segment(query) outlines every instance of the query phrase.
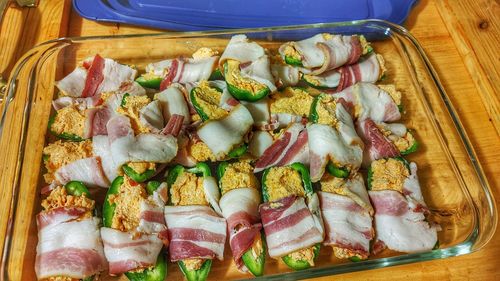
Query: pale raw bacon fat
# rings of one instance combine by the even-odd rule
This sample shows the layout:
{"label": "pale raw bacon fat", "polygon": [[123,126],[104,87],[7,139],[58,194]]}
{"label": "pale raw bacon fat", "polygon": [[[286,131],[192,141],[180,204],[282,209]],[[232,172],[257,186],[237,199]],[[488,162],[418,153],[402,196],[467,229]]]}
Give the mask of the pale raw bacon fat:
{"label": "pale raw bacon fat", "polygon": [[99,233],[99,227],[100,220],[94,217],[83,219],[78,221],[74,220],[78,218],[87,210],[79,208],[60,208],[47,212],[42,212],[37,217],[37,222],[39,230],[38,237],[37,254],[35,264],[35,270],[38,279],[44,279],[53,276],[66,276],[77,279],[82,279],[97,274],[107,268],[104,255],[102,243]]}
{"label": "pale raw bacon fat", "polygon": [[179,115],[184,116],[183,123],[186,124],[190,124],[191,116],[189,112],[189,108],[186,102],[185,97],[182,90],[182,86],[178,84],[174,84],[157,94],[156,97],[160,103],[162,110],[163,117],[165,121],[170,119],[172,115],[176,114]]}
{"label": "pale raw bacon fat", "polygon": [[273,144],[273,138],[271,134],[269,132],[265,131],[254,131],[251,137],[248,148],[249,153],[253,155],[254,157],[259,158],[263,155],[266,150]]}
{"label": "pale raw bacon fat", "polygon": [[102,167],[105,175],[110,182],[114,180],[118,176],[118,172],[120,168],[120,165],[116,164],[113,159],[110,148],[108,137],[104,135],[99,135],[92,138],[93,155],[94,155],[100,158]]}
{"label": "pale raw bacon fat", "polygon": [[161,106],[161,102],[158,100],[154,100],[139,110],[139,115],[140,121],[143,125],[151,130],[151,132],[157,133],[163,128],[165,124]]}
{"label": "pale raw bacon fat", "polygon": [[358,144],[348,144],[344,138],[333,128],[327,125],[319,124],[307,124],[307,130],[309,137],[309,144],[310,166],[311,180],[315,182],[320,180],[329,161],[332,160],[338,165],[345,166],[350,166],[354,171],[361,166],[363,152],[362,149]]}
{"label": "pale raw bacon fat", "polygon": [[283,87],[294,86],[298,84],[300,79],[300,74],[298,69],[289,65],[279,64],[272,64],[271,67],[271,72],[274,78],[275,83],[279,88]]}
{"label": "pale raw bacon fat", "polygon": [[340,91],[358,82],[365,82],[374,83],[378,81],[381,74],[381,66],[378,59],[376,54],[374,52],[361,62],[351,65],[342,67],[338,70],[341,75],[337,91]]}
{"label": "pale raw bacon fat", "polygon": [[252,188],[242,187],[231,190],[224,194],[220,201],[220,206],[222,210],[222,214],[226,218],[229,236],[229,241],[234,260],[240,270],[246,271],[243,263],[241,259],[242,255],[251,247],[256,237],[259,233],[262,227],[258,210],[260,200],[260,196],[258,191]]}
{"label": "pale raw bacon fat", "polygon": [[225,157],[230,150],[242,143],[246,134],[251,130],[253,123],[253,119],[249,111],[241,104],[238,104],[229,114],[229,115],[222,119],[216,120],[210,120],[204,123],[197,131],[198,136],[210,149],[217,159],[221,159]]}
{"label": "pale raw bacon fat", "polygon": [[269,103],[269,99],[267,97],[255,102],[251,102],[241,101],[242,104],[248,109],[251,114],[254,121],[254,127],[262,127],[269,124],[271,120],[270,115],[269,106],[268,101]]}
{"label": "pale raw bacon fat", "polygon": [[271,90],[269,91],[273,92],[277,89],[274,83],[274,77],[272,76],[270,62],[268,56],[264,55],[251,63],[251,64],[241,67],[241,73],[242,77],[244,77],[252,79],[267,86]]}
{"label": "pale raw bacon fat", "polygon": [[403,194],[406,196],[410,197],[417,202],[423,206],[426,207],[423,196],[421,190],[417,174],[417,167],[416,163],[412,162],[410,164],[410,177],[406,178],[403,184]]}
{"label": "pale raw bacon fat", "polygon": [[180,83],[182,84],[204,80],[208,80],[211,74],[216,67],[219,56],[212,56],[212,57],[193,59],[195,58],[180,58],[170,59],[150,64],[146,66],[146,73],[150,73],[163,78],[163,80],[160,85],[160,90],[165,90],[174,83]]}
{"label": "pale raw bacon fat", "polygon": [[110,228],[103,227],[101,230],[101,236],[104,243],[104,252],[109,265],[109,274],[116,275],[132,270],[151,266],[155,264],[158,256],[163,246],[163,242],[156,235],[144,234],[140,235],[137,239],[133,239],[133,233],[123,232]]}
{"label": "pale raw bacon fat", "polygon": [[111,59],[103,58],[97,55],[93,58],[87,59],[83,65],[89,65],[89,68],[82,67],[78,67],[71,73],[60,81],[56,82],[56,86],[66,95],[72,97],[92,97],[103,92],[109,92],[118,90],[125,82],[132,82],[137,74],[137,71],[125,65],[120,64]]}
{"label": "pale raw bacon fat", "polygon": [[254,172],[259,172],[270,166],[290,164],[296,162],[301,162],[307,165],[309,159],[308,135],[303,124],[292,123],[287,130],[282,133],[280,137],[276,140],[267,148],[256,162]]}
{"label": "pale raw bacon fat", "polygon": [[225,49],[219,61],[219,67],[221,67],[227,59],[231,59],[236,60],[242,63],[255,61],[261,57],[265,55],[265,51],[261,46],[254,42],[249,42],[249,41],[246,35],[234,35],[231,39]]}
{"label": "pale raw bacon fat", "polygon": [[[146,133],[135,136],[131,127],[130,120],[124,116],[116,116],[109,120],[107,124],[108,137],[112,157],[115,164],[120,166],[128,162],[145,162],[168,163],[177,155],[177,140],[174,136],[158,134]],[[181,125],[183,119],[178,119]]]}
{"label": "pale raw bacon fat", "polygon": [[353,94],[355,95],[356,105],[356,116],[358,120],[371,119],[378,122],[390,122],[399,120],[401,117],[398,106],[387,92],[372,84],[368,83],[359,83],[354,85]]}
{"label": "pale raw bacon fat", "polygon": [[265,233],[269,251],[269,255],[274,258],[280,257],[298,250],[312,246],[323,241],[323,236],[320,229],[318,229],[311,213],[302,197],[289,196],[275,202],[269,202],[261,204],[259,208]]}
{"label": "pale raw bacon fat", "polygon": [[223,260],[224,247],[226,238],[226,220],[217,215],[209,206],[165,206],[165,218],[168,229],[170,241],[169,252],[171,261],[173,262],[184,259],[193,258],[212,259],[216,258]]}
{"label": "pale raw bacon fat", "polygon": [[[361,206],[348,196],[340,195],[327,192],[318,192],[321,204],[321,208],[326,230],[326,236],[324,244],[345,249],[364,258],[368,257],[369,253],[370,242],[373,238],[374,233],[372,229],[372,218],[369,211]],[[367,198],[366,190],[364,192]]]}
{"label": "pale raw bacon fat", "polygon": [[282,57],[285,58],[285,50],[287,46],[292,46],[300,55],[303,66],[307,68],[312,69],[314,74],[320,74],[326,71],[334,69],[346,64],[351,64],[356,62],[361,57],[362,51],[359,38],[356,36],[328,35],[326,34],[319,34],[307,39],[295,42],[290,42],[285,44],[280,47],[279,51]]}
{"label": "pale raw bacon fat", "polygon": [[427,210],[409,196],[405,197],[399,192],[392,190],[383,190],[379,191],[369,191],[369,195],[375,210],[375,226],[377,239],[382,241],[390,249],[397,251],[410,253],[428,251],[434,247],[437,241],[437,226],[432,226],[427,222],[424,214]]}
{"label": "pale raw bacon fat", "polygon": [[100,158],[96,157],[90,157],[77,160],[59,168],[54,175],[56,180],[59,184],[63,185],[71,181],[80,181],[87,186],[91,186],[108,187],[109,183],[108,179],[105,175],[101,163]]}
{"label": "pale raw bacon fat", "polygon": [[400,154],[399,150],[396,147],[379,129],[374,121],[370,119],[366,119],[357,122],[357,130],[359,135],[363,139],[366,148],[364,152],[363,162],[365,166],[369,166],[371,162],[379,159],[399,156]]}

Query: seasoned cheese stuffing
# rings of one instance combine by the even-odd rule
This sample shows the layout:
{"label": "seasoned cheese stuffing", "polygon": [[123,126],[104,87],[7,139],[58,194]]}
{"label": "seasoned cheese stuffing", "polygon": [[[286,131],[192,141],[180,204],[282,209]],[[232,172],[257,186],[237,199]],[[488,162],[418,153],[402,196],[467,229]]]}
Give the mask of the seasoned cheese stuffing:
{"label": "seasoned cheese stuffing", "polygon": [[87,198],[85,194],[81,196],[75,196],[67,194],[66,190],[63,186],[58,186],[53,190],[47,198],[43,200],[41,204],[43,208],[47,211],[58,208],[63,207],[80,207],[88,209],[90,213],[94,208],[95,204],[94,200]]}
{"label": "seasoned cheese stuffing", "polygon": [[55,142],[50,144],[43,149],[43,154],[47,156],[47,160],[45,161],[45,165],[47,172],[44,177],[46,183],[50,183],[54,178],[54,174],[57,170],[63,166],[80,159],[86,158],[92,156],[92,142],[89,140],[78,142],[64,142],[59,140]]}
{"label": "seasoned cheese stuffing", "polygon": [[222,95],[222,93],[213,88],[212,89],[207,81],[202,81],[198,86],[198,90],[193,92],[195,95],[196,100],[199,105],[211,120],[216,120],[221,119],[227,116],[228,112],[220,107],[219,106]]}
{"label": "seasoned cheese stuffing", "polygon": [[69,134],[73,134],[82,138],[84,134],[85,120],[85,114],[80,112],[75,106],[68,106],[59,110],[58,110],[50,129],[57,134],[62,134],[64,133]]}
{"label": "seasoned cheese stuffing", "polygon": [[196,141],[198,142],[191,143],[191,145],[189,149],[190,151],[190,155],[196,160],[200,162],[208,161],[208,160],[212,161],[216,161],[217,160],[210,149],[205,143],[201,141]]}
{"label": "seasoned cheese stuffing", "polygon": [[314,247],[309,247],[294,252],[287,255],[291,258],[296,261],[300,261],[300,260],[308,262],[311,266],[314,266]]}
{"label": "seasoned cheese stuffing", "polygon": [[132,162],[128,164],[129,167],[133,169],[136,173],[141,174],[147,171],[148,170],[155,170],[156,166],[156,163],[150,162]]}
{"label": "seasoned cheese stuffing", "polygon": [[208,205],[208,201],[206,200],[204,191],[203,182],[203,177],[199,177],[192,173],[184,172],[179,175],[174,183],[171,187],[171,200],[174,205]]}
{"label": "seasoned cheese stuffing", "polygon": [[382,159],[374,161],[371,165],[372,173],[372,179],[371,186],[372,190],[385,190],[389,189],[401,192],[403,191],[403,185],[405,180],[409,175],[409,171],[403,162],[392,158],[387,159]]}
{"label": "seasoned cheese stuffing", "polygon": [[270,113],[287,113],[291,114],[305,117],[309,115],[312,102],[313,102],[313,97],[304,90],[297,88],[288,87],[282,92],[278,92],[274,94],[271,98]]}
{"label": "seasoned cheese stuffing", "polygon": [[300,196],[305,196],[302,180],[300,174],[295,170],[289,167],[274,167],[269,170],[266,179],[266,183],[270,201],[276,201],[285,197],[293,195]]}
{"label": "seasoned cheese stuffing", "polygon": [[128,95],[130,96],[124,96],[124,100],[122,103],[122,105],[117,108],[117,112],[126,115],[130,120],[132,128],[135,134],[146,133],[150,132],[149,128],[144,126],[140,120],[140,110],[152,101],[146,96],[134,96]]}
{"label": "seasoned cheese stuffing", "polygon": [[239,161],[228,165],[222,178],[220,182],[220,187],[223,194],[233,189],[244,187],[255,188],[253,189],[260,190],[259,182],[253,172],[253,168],[249,161]]}
{"label": "seasoned cheese stuffing", "polygon": [[336,103],[333,97],[329,95],[330,96],[324,96],[319,99],[316,107],[316,111],[318,115],[318,119],[317,123],[327,125],[334,127],[336,126],[338,122],[335,111],[336,111]]}
{"label": "seasoned cheese stuffing", "polygon": [[136,229],[139,224],[140,218],[140,210],[141,202],[147,198],[146,190],[139,184],[135,182],[127,176],[123,176],[124,181],[120,187],[117,194],[110,195],[108,200],[110,204],[116,203],[115,212],[112,221],[111,228],[126,232]]}

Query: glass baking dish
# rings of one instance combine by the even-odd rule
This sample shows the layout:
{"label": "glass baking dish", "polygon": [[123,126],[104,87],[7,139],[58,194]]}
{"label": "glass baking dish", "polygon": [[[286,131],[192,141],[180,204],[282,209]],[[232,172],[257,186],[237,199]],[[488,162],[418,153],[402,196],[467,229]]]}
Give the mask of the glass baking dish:
{"label": "glass baking dish", "polygon": [[[243,33],[271,50],[275,50],[281,41],[302,39],[317,33],[324,32],[339,34],[363,34],[371,40],[376,51],[384,55],[389,73],[383,83],[394,83],[403,93],[403,104],[406,112],[402,120],[407,126],[416,130],[417,139],[421,142],[420,150],[407,158],[418,163],[420,180],[426,201],[432,212],[433,220],[439,223],[443,229],[439,233],[440,248],[429,252],[410,254],[404,254],[386,251],[367,260],[355,263],[334,258],[330,248],[323,246],[316,267],[308,270],[292,272],[282,264],[268,257],[266,263],[266,275],[260,279],[301,279],[424,261],[466,254],[482,249],[493,235],[497,221],[496,208],[489,187],[475,153],[455,111],[436,74],[419,44],[403,27],[379,20],[358,21],[297,26],[220,31],[70,38],[63,38],[47,42],[32,49],[18,62],[9,84],[7,94],[0,108],[0,147],[4,148],[0,156],[2,196],[12,197],[10,206],[2,206],[2,218],[6,225],[1,230],[6,232],[2,260],[2,279],[7,280],[28,280],[35,279],[34,267],[37,239],[35,216],[40,210],[40,187],[42,183],[42,150],[47,141],[47,123],[51,110],[51,102],[56,91],[53,83],[72,71],[78,62],[96,53],[123,63],[136,65],[141,71],[147,63],[177,56],[189,56],[200,47],[209,47],[222,51],[232,35]],[[224,262],[214,262],[209,279],[214,280],[245,279],[250,276],[237,272],[227,247]],[[182,276],[176,264],[169,264],[169,279],[180,280]],[[104,277],[105,281],[119,278]]]}

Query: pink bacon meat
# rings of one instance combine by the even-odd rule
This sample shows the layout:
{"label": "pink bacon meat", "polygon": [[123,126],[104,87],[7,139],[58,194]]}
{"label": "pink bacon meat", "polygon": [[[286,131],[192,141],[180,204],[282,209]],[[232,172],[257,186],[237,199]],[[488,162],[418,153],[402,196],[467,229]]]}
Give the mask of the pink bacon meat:
{"label": "pink bacon meat", "polygon": [[226,238],[226,220],[217,215],[209,206],[165,206],[165,220],[167,224],[170,241],[169,251],[170,259],[172,262],[190,258],[215,259],[223,260],[224,245]]}

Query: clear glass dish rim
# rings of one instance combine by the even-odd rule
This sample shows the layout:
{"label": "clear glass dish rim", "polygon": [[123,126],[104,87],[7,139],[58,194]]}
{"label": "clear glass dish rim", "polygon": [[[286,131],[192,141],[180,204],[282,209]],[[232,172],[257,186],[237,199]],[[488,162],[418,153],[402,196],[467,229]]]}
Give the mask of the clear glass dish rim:
{"label": "clear glass dish rim", "polygon": [[[463,242],[450,247],[421,253],[405,254],[397,256],[318,268],[313,268],[308,270],[282,273],[255,278],[264,280],[303,279],[358,271],[445,258],[473,253],[483,248],[492,238],[496,230],[498,221],[496,205],[492,195],[490,187],[473,147],[453,106],[440,81],[436,72],[420,44],[412,34],[405,27],[383,20],[371,19],[353,21],[270,27],[238,29],[180,32],[165,32],[138,34],[67,37],[46,41],[34,47],[19,59],[8,82],[6,94],[0,102],[3,107],[0,117],[0,139],[2,135],[4,122],[9,105],[15,97],[17,77],[28,60],[39,52],[48,51],[61,43],[70,45],[95,40],[113,40],[135,38],[178,38],[226,35],[241,33],[249,33],[287,31],[304,29],[346,27],[367,24],[372,24],[387,28],[409,40],[413,45],[424,63],[426,72],[430,76],[444,103],[467,154],[487,201],[488,210],[494,220],[486,236],[479,245],[475,244],[477,240],[479,230],[478,226],[479,212],[476,205],[472,204],[475,222],[473,230]],[[19,148],[17,168],[15,172],[15,181],[12,187],[13,191],[9,209],[9,218],[6,230],[2,258],[0,266],[0,280],[9,280],[7,269],[10,253],[10,246],[13,238],[12,233],[15,222],[15,212],[17,205],[17,197],[16,190],[19,182],[25,147],[24,143],[27,132],[27,124],[23,124],[21,143]],[[29,102],[25,105],[27,109],[31,107],[33,92],[33,87],[29,87]],[[24,111],[24,120],[29,119],[29,109]]]}

